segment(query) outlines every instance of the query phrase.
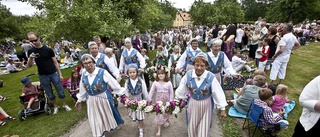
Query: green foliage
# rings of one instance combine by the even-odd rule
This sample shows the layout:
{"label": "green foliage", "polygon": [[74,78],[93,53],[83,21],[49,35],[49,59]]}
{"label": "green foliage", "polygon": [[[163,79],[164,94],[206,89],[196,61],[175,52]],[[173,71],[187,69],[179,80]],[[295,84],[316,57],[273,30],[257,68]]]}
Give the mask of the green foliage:
{"label": "green foliage", "polygon": [[319,0],[307,0],[309,1],[301,0],[276,0],[270,7],[266,14],[267,21],[268,20],[269,20],[273,22],[288,22],[292,21],[294,23],[298,23],[303,21],[307,19],[318,19],[318,15],[320,14],[320,5]]}
{"label": "green foliage", "polygon": [[193,24],[197,25],[202,24],[207,25],[211,25],[216,23],[218,24],[222,24],[240,22],[244,20],[244,13],[239,3],[235,0],[218,0],[213,3],[208,3],[201,1],[195,1],[192,6],[190,10],[190,13]]}
{"label": "green foliage", "polygon": [[273,0],[241,0],[241,6],[245,13],[245,20],[257,20],[259,16],[260,17],[265,17],[266,12],[268,9],[268,7]]}

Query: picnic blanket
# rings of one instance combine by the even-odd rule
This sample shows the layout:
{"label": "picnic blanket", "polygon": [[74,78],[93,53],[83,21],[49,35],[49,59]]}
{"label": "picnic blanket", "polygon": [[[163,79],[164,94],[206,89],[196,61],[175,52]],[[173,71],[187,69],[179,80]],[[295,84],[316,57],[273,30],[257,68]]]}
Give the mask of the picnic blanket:
{"label": "picnic blanket", "polygon": [[76,66],[78,62],[79,61],[73,61],[75,62],[71,65],[60,64],[60,68],[61,70],[64,69]]}
{"label": "picnic blanket", "polygon": [[[294,109],[295,105],[295,101],[292,100],[292,101],[285,104],[284,107],[286,113],[284,115],[284,119],[287,119],[288,118],[288,114]],[[243,114],[239,112],[232,106],[232,108],[231,106],[228,112],[228,115],[232,117],[245,118],[246,118],[246,114]],[[237,94],[235,93],[233,95],[235,99],[237,96]]]}

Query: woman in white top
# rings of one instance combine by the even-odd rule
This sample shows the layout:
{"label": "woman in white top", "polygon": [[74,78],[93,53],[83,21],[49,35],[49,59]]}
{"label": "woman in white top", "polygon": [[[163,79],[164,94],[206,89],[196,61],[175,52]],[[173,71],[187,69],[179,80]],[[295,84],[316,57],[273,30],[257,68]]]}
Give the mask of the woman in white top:
{"label": "woman in white top", "polygon": [[295,130],[293,137],[300,137],[304,136],[309,137],[314,137],[319,136],[320,122],[319,117],[320,119],[320,76],[317,76],[317,77],[308,83],[303,90],[300,95],[299,100],[300,104],[303,108],[303,110],[300,118],[296,125]]}

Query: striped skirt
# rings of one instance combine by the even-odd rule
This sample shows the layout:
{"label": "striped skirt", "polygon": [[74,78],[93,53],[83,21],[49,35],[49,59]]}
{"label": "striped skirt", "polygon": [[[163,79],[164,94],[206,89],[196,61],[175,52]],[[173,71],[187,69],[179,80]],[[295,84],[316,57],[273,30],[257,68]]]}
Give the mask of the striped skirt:
{"label": "striped skirt", "polygon": [[208,137],[209,135],[209,131],[212,119],[213,109],[212,99],[210,96],[209,98],[202,100],[196,100],[192,98],[190,98],[187,111],[188,129],[188,136],[191,137]]}
{"label": "striped skirt", "polygon": [[102,93],[94,96],[88,96],[87,103],[87,110],[88,118],[92,132],[92,133],[94,137],[102,135],[104,131],[110,131],[113,129],[117,128],[117,123],[114,117],[108,100],[107,101],[107,97],[106,93]]}
{"label": "striped skirt", "polygon": [[[137,110],[135,111],[131,111],[133,110],[129,108],[128,111],[128,116],[134,121],[139,120],[137,121],[141,121],[145,119],[145,113],[146,112]],[[130,96],[130,100],[135,100],[139,101],[142,100],[141,95],[143,93],[138,94],[140,95],[134,95],[134,96],[132,95]]]}

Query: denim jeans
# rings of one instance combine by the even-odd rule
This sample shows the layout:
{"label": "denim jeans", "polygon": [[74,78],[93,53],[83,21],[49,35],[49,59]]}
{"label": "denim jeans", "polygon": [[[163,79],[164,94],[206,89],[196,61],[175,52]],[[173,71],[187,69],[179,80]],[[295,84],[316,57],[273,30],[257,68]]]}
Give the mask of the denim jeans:
{"label": "denim jeans", "polygon": [[56,71],[55,73],[47,75],[39,75],[40,82],[45,92],[49,98],[50,100],[54,100],[55,99],[55,95],[53,93],[51,82],[53,84],[58,94],[58,97],[62,99],[66,98],[65,97],[64,90],[61,82],[60,79],[60,78]]}

